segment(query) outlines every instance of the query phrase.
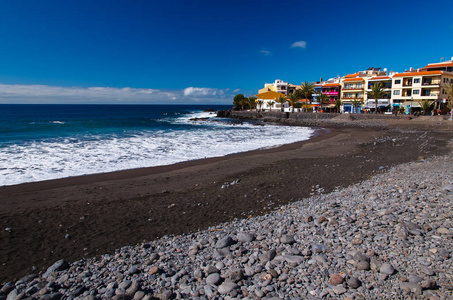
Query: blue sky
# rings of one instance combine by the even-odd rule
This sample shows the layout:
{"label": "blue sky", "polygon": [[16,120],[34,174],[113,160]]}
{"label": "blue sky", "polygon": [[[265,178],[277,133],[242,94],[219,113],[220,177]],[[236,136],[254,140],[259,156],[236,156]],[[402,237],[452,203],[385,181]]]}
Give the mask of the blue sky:
{"label": "blue sky", "polygon": [[294,84],[351,73],[371,67],[380,67],[399,72],[412,67],[416,68],[453,56],[453,20],[451,16],[451,1],[272,1],[226,1],[222,0],[190,1],[95,1],[76,0],[70,1],[0,0],[0,103],[231,103],[235,93],[253,95],[267,82],[272,82],[277,78]]}

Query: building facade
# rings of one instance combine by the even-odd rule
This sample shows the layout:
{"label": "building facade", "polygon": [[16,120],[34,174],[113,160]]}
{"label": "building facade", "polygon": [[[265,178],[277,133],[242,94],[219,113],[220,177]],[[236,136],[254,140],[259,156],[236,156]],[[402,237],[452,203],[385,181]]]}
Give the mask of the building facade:
{"label": "building facade", "polygon": [[[392,78],[393,74],[390,76],[380,76],[367,78],[367,93],[371,91],[374,85],[379,84],[383,87],[383,91],[385,92],[385,96],[377,100],[378,101],[377,105],[378,109],[385,110],[390,110],[391,106],[392,83]],[[366,97],[365,108],[370,109],[375,109],[376,105],[376,99],[370,99],[367,95]]]}
{"label": "building facade", "polygon": [[283,94],[287,96],[289,92],[290,89],[291,91],[291,85],[287,82],[285,82],[279,79],[278,79],[273,83],[265,83],[264,88],[259,90],[259,94],[271,91]]}
{"label": "building facade", "polygon": [[432,101],[435,109],[442,109],[446,106],[448,96],[445,89],[445,85],[453,82],[453,72],[439,71],[418,71],[414,72],[408,72],[396,74],[393,76],[392,89],[392,102],[394,107],[403,107],[408,114],[415,108],[420,108],[423,101]]}

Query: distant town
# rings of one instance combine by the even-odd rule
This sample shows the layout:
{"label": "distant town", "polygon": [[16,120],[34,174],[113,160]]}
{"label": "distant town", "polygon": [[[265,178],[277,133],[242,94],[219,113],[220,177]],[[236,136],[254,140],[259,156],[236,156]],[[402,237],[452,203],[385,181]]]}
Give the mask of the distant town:
{"label": "distant town", "polygon": [[304,82],[300,85],[295,85],[279,79],[272,83],[265,83],[264,88],[260,89],[255,96],[247,98],[240,94],[235,96],[234,103],[237,109],[247,109],[254,108],[265,111],[274,110],[304,112],[302,111],[325,112],[358,113],[378,113],[431,114],[448,114],[451,110],[451,100],[453,96],[453,56],[451,60],[428,64],[422,68],[415,69],[411,68],[400,73],[374,67],[341,77],[331,78],[327,80],[321,79],[317,82]]}

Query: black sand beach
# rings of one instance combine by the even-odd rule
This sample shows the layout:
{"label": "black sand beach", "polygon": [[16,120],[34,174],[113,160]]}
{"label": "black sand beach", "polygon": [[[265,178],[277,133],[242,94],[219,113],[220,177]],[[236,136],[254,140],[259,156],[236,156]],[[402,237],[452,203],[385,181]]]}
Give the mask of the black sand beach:
{"label": "black sand beach", "polygon": [[[4,187],[0,188],[0,245],[1,282],[16,280],[23,275],[40,272],[60,258],[70,261],[111,252],[120,247],[154,239],[164,235],[189,233],[237,218],[244,218],[263,214],[279,206],[309,196],[315,186],[321,186],[326,192],[364,180],[377,172],[383,172],[391,166],[435,155],[444,154],[446,145],[453,137],[452,127],[401,120],[391,122],[385,127],[332,127],[322,131],[318,136],[308,141],[283,146],[275,148],[165,166],[78,177]],[[226,183],[230,183],[238,179],[239,183],[227,188],[221,188]],[[11,233],[4,230],[11,227]]]}

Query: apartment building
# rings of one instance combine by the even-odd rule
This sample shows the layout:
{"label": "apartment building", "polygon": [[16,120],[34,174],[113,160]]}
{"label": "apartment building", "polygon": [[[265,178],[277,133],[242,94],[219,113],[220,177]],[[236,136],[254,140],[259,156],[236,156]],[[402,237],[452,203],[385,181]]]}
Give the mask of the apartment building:
{"label": "apartment building", "polygon": [[[434,109],[441,109],[446,106],[448,96],[444,87],[451,82],[453,82],[453,72],[442,71],[438,70],[430,71],[423,71],[419,71],[399,73],[394,75],[392,81],[392,101],[394,107],[405,107],[406,113],[410,113],[412,109],[421,107],[421,102],[425,100],[434,101]],[[437,68],[439,64],[431,64],[432,68]],[[447,69],[450,67],[445,65],[441,67]]]}
{"label": "apartment building", "polygon": [[[367,100],[367,92],[370,88],[368,86],[368,81],[374,78],[378,78],[378,81],[386,81],[385,77],[387,77],[387,69],[381,70],[381,68],[377,68],[371,67],[364,71],[361,71],[353,74],[347,75],[341,80],[341,93],[340,99],[342,103],[342,112],[347,112],[354,113],[359,112],[366,108],[375,108],[374,99]],[[378,99],[378,106],[387,106],[390,104],[388,99]]]}
{"label": "apartment building", "polygon": [[[372,77],[368,78],[367,83],[367,93],[372,91],[372,87],[376,84],[381,84],[385,93],[384,97],[377,100],[378,102],[378,108],[390,108],[391,103],[392,85],[392,79],[393,73],[389,76],[382,76]],[[376,99],[370,99],[367,95],[366,97],[365,108],[370,109],[375,109],[376,105]]]}
{"label": "apartment building", "polygon": [[356,77],[354,78],[346,78],[342,80],[341,87],[341,93],[342,111],[347,112],[354,113],[362,111],[362,103],[364,103],[365,82],[365,78],[361,77]]}
{"label": "apartment building", "polygon": [[295,86],[283,81],[279,79],[278,79],[273,83],[265,83],[264,88],[259,90],[259,94],[271,91],[283,94],[287,96],[292,90],[295,90]]}
{"label": "apartment building", "polygon": [[437,63],[433,63],[429,64],[423,68],[421,68],[421,71],[438,71],[453,72],[453,58],[452,56],[451,60]]}

